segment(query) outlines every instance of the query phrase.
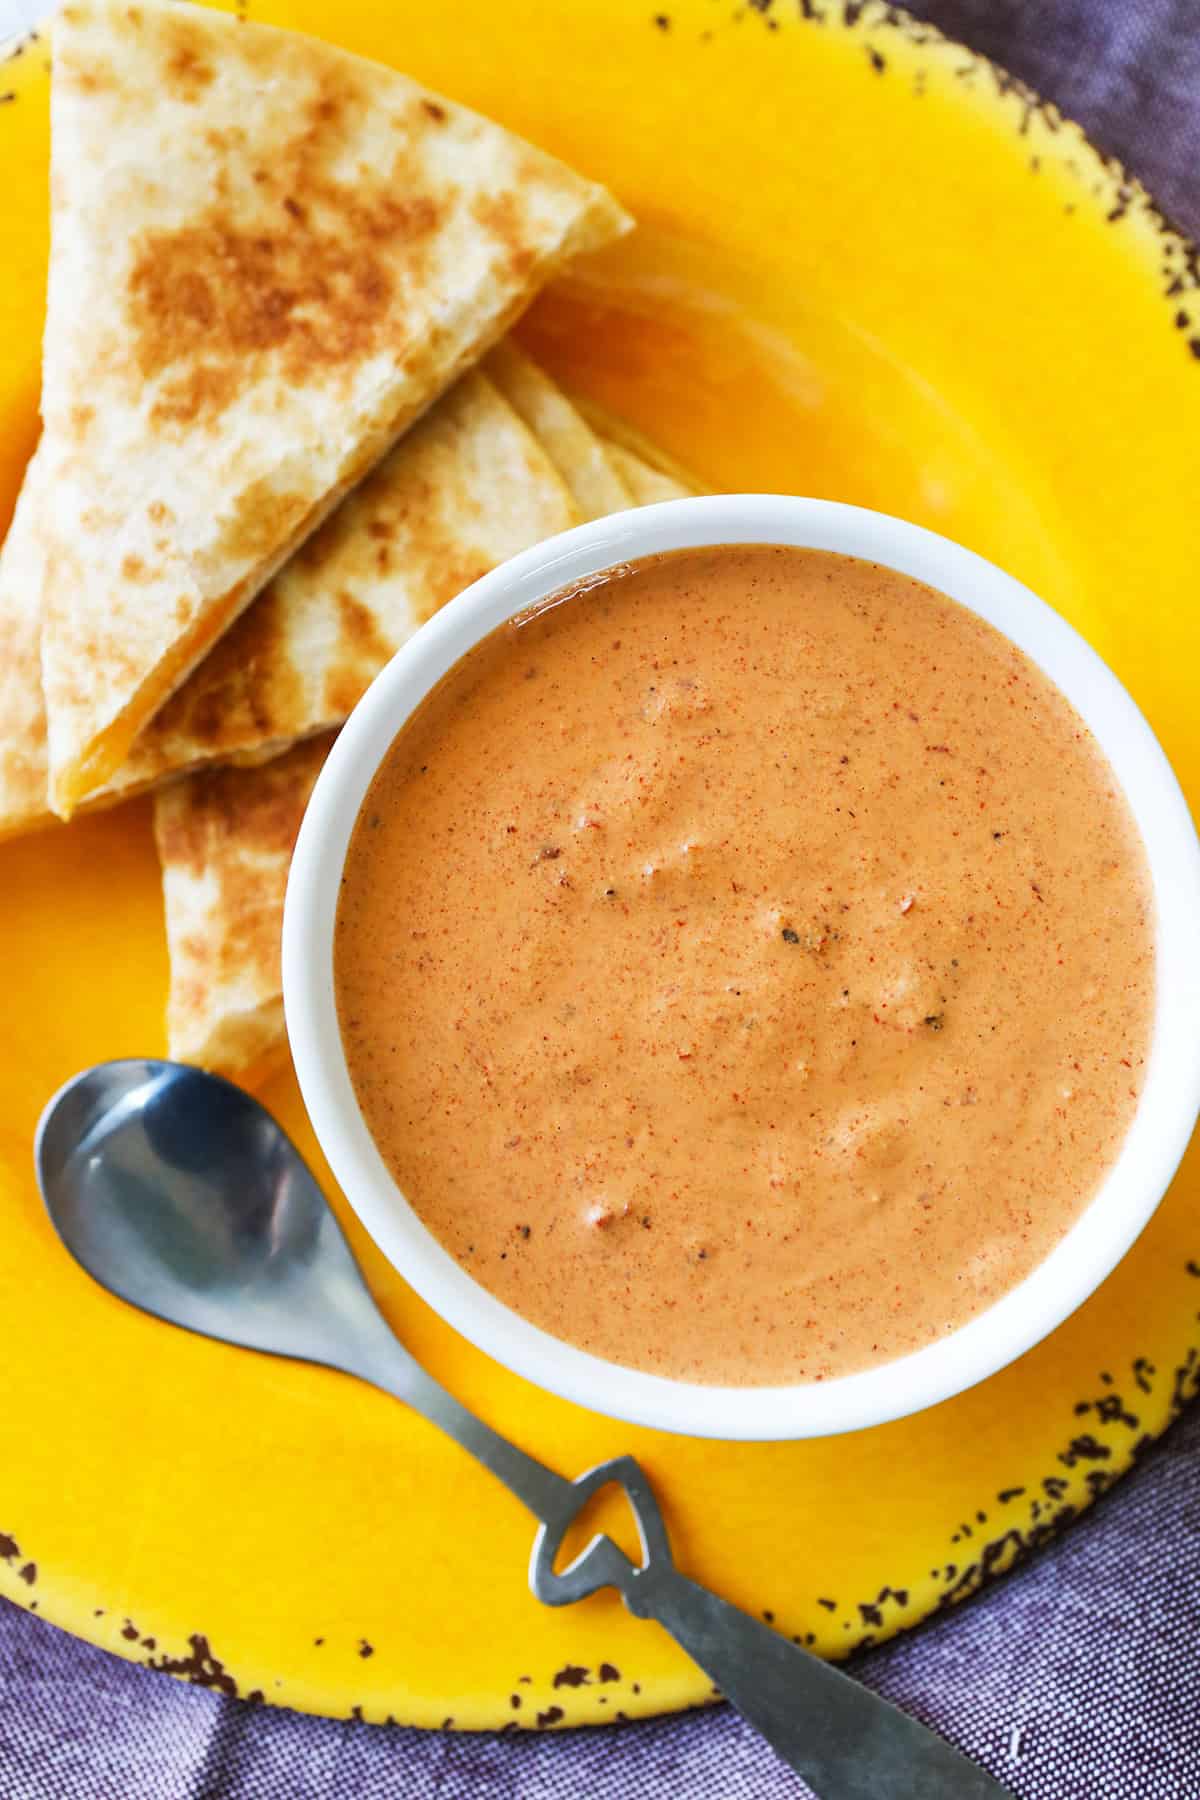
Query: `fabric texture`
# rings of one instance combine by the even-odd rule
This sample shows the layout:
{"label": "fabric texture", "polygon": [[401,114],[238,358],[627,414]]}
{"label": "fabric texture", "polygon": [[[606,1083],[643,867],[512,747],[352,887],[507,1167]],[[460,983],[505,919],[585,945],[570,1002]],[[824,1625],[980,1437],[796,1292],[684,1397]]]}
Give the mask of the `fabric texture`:
{"label": "fabric texture", "polygon": [[[123,1663],[0,1601],[0,1800],[551,1800],[789,1800],[809,1792],[730,1709],[601,1730],[500,1738],[376,1728],[242,1706]],[[1057,1543],[968,1603],[857,1662],[858,1676],[956,1742],[1025,1800],[1195,1800],[1200,1794],[1200,1712],[1193,1697],[1200,1666],[1200,1411],[1193,1409],[1133,1473]],[[916,0],[910,9],[1005,65],[1085,125],[1098,145],[1144,179],[1173,223],[1200,235],[1200,7],[1195,0]]]}

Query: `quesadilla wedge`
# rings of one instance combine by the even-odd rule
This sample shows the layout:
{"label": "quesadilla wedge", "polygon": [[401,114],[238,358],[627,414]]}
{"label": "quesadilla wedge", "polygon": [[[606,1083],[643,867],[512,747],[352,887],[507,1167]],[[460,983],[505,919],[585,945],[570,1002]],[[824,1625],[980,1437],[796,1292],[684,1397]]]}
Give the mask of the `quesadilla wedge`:
{"label": "quesadilla wedge", "polygon": [[537,441],[485,377],[473,370],[435,405],[287,564],[143,731],[116,777],[116,786],[132,791],[209,760],[262,760],[304,737],[342,722],[391,655],[444,603],[506,558],[576,523],[577,515],[565,485]]}
{"label": "quesadilla wedge", "polygon": [[[205,770],[156,791],[155,827],[163,878],[170,963],[168,1022],[170,1054],[244,1079],[282,1050],[284,1039],[279,938],[291,851],[302,815],[333,734],[327,734],[260,766]],[[650,500],[663,498],[661,475],[633,452],[622,465]]]}
{"label": "quesadilla wedge", "polygon": [[[86,804],[109,803],[212,761],[259,762],[278,755],[290,744],[340,723],[387,660],[430,614],[490,567],[579,520],[565,484],[536,440],[486,378],[472,371],[438,402],[283,568],[140,735],[113,781]],[[40,699],[38,616],[21,602],[36,587],[30,571],[39,463],[34,459],[0,561],[0,837],[47,823],[45,729]],[[605,443],[638,505],[687,491],[623,446]]]}
{"label": "quesadilla wedge", "polygon": [[264,1073],[286,1044],[280,963],[282,920],[288,870],[304,810],[335,733],[303,742],[283,756],[256,769],[215,768],[163,789],[155,798],[154,828],[162,869],[171,976],[167,1015],[170,1056],[229,1073]]}
{"label": "quesadilla wedge", "polygon": [[68,0],[53,23],[52,238],[43,379],[44,440],[56,471],[40,601],[52,809],[65,816],[114,773],[140,730],[276,569],[435,397],[497,338],[565,258],[617,236],[629,222],[605,191],[493,124],[389,70],[312,39],[167,0]]}
{"label": "quesadilla wedge", "polygon": [[[264,761],[304,737],[341,723],[381,667],[422,622],[462,588],[513,554],[579,521],[564,482],[533,435],[485,377],[472,370],[435,404],[276,575],[142,731],[114,777],[83,804],[109,804],[211,761]],[[0,838],[48,822],[47,760],[39,665],[40,618],[28,598],[36,592],[35,461],[27,474],[16,517],[0,556],[0,832]]]}
{"label": "quesadilla wedge", "polygon": [[567,483],[583,520],[592,520],[634,505],[631,492],[594,431],[555,382],[508,338],[492,350],[484,365],[487,373],[544,447]]}

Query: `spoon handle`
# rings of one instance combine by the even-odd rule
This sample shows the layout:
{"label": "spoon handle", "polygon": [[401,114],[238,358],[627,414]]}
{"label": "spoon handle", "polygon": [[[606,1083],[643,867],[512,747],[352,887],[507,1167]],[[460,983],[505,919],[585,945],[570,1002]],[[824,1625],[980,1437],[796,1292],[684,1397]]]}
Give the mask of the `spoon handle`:
{"label": "spoon handle", "polygon": [[500,1480],[545,1527],[573,1514],[579,1500],[574,1485],[500,1435],[460,1403],[411,1356],[389,1331],[384,1356],[375,1355],[357,1368],[360,1375],[407,1404],[450,1437],[487,1470]]}
{"label": "spoon handle", "polygon": [[[569,1482],[523,1452],[467,1410],[393,1340],[394,1350],[364,1374],[438,1426],[510,1489],[541,1521],[530,1570],[531,1589],[548,1605],[568,1605],[608,1585],[617,1587],[635,1617],[657,1620],[823,1800],[1012,1800],[1011,1794],[942,1739],[857,1682],[677,1571],[666,1532],[648,1477],[633,1458],[621,1457]],[[596,1537],[566,1570],[555,1568],[566,1531],[593,1494],[614,1482],[625,1489],[641,1537],[643,1560],[638,1568],[608,1536]]]}
{"label": "spoon handle", "polygon": [[649,1567],[632,1586],[626,1601],[637,1616],[656,1619],[823,1800],[1014,1800],[1011,1794],[948,1743],[838,1669],[808,1654],[762,1623],[671,1568],[654,1577]]}

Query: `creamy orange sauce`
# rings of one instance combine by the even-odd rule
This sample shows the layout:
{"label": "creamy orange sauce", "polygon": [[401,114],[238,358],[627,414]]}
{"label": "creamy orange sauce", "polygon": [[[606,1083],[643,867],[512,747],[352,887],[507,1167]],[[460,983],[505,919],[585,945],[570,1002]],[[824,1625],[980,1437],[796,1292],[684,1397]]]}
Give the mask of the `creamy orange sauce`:
{"label": "creamy orange sauce", "polygon": [[1076,1219],[1116,1154],[1135,1108],[1148,1047],[1154,979],[1150,894],[1142,847],[1110,768],[1078,715],[1040,672],[995,630],[939,593],[876,565],[809,550],[730,546],[648,560],[497,632],[465,657],[401,732],[370,788],[347,858],[334,947],[340,1020],[352,1078],[368,1124],[399,1185],[430,1229],[483,1286],[550,1333],[617,1362],[693,1381],[750,1384],[829,1378],[913,1351],[968,1320],[1032,1271]]}

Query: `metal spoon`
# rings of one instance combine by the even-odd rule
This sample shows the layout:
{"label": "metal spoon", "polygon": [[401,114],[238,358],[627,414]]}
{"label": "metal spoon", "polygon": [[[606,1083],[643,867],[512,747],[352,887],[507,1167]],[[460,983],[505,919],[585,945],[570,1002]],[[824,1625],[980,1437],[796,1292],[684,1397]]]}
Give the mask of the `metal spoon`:
{"label": "metal spoon", "polygon": [[[34,1144],[38,1179],[52,1222],[69,1251],[98,1282],[121,1298],[181,1327],[241,1346],[334,1367],[372,1383],[418,1410],[501,1480],[540,1521],[528,1576],[535,1596],[549,1605],[567,1605],[612,1584],[636,1617],[657,1619],[823,1800],[1013,1800],[1010,1794],[941,1739],[844,1674],[815,1658],[677,1571],[649,1482],[632,1457],[617,1457],[569,1482],[530,1457],[463,1408],[402,1347],[376,1308],[341,1231],[314,1178],[280,1127],[254,1099],[233,1085],[191,1067],[133,1058],[97,1066],[72,1080],[48,1103]],[[565,1533],[591,1495],[610,1481],[624,1488],[638,1523],[644,1560],[637,1567],[608,1536],[599,1536],[562,1572],[553,1566]]]}

